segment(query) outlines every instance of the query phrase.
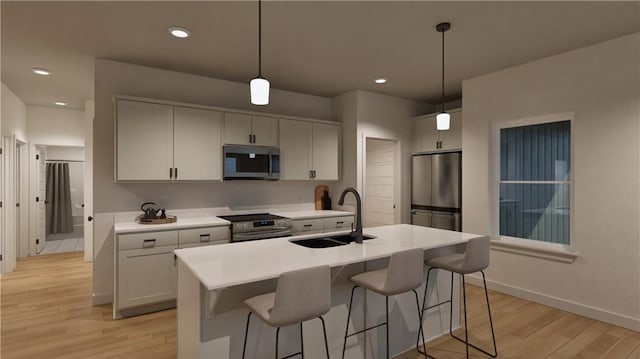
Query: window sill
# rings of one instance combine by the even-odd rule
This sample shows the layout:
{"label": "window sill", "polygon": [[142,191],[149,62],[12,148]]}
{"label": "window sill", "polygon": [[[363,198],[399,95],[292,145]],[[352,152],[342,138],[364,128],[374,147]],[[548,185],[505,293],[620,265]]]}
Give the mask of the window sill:
{"label": "window sill", "polygon": [[515,238],[505,237],[501,237],[498,239],[491,239],[491,249],[504,252],[539,258],[566,263],[573,263],[579,255],[579,253],[575,251],[569,246],[553,243],[545,243]]}

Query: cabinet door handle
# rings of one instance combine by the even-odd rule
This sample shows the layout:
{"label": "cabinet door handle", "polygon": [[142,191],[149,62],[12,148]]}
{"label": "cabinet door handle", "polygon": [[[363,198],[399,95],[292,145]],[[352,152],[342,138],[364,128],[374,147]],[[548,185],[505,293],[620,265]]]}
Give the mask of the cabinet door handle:
{"label": "cabinet door handle", "polygon": [[153,248],[155,245],[156,239],[145,239],[143,242],[143,248]]}
{"label": "cabinet door handle", "polygon": [[338,221],[337,220],[336,225],[340,225],[344,224],[344,221]]}
{"label": "cabinet door handle", "polygon": [[313,177],[313,172],[311,169],[309,172],[309,178],[312,179]]}
{"label": "cabinet door handle", "polygon": [[179,178],[178,177],[178,168],[173,169],[175,170],[175,179]]}
{"label": "cabinet door handle", "polygon": [[170,168],[169,171],[169,175],[171,180],[173,177],[173,168]]}
{"label": "cabinet door handle", "polygon": [[209,242],[210,240],[210,234],[200,234],[200,242]]}
{"label": "cabinet door handle", "polygon": [[302,226],[307,228],[312,227],[312,224],[305,224]]}

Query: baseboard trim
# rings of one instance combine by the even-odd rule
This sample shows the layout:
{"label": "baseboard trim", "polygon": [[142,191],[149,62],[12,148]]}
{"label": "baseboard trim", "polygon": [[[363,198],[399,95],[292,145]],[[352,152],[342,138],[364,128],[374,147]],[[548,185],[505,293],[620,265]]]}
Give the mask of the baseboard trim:
{"label": "baseboard trim", "polygon": [[[636,331],[640,331],[640,319],[619,314],[556,297],[546,295],[521,288],[486,279],[487,287],[492,290],[528,300],[537,303],[545,305],[607,323]],[[465,276],[468,283],[482,287],[482,278],[474,275]]]}
{"label": "baseboard trim", "polygon": [[95,306],[107,304],[111,304],[113,301],[113,293],[94,293],[93,296],[93,305]]}

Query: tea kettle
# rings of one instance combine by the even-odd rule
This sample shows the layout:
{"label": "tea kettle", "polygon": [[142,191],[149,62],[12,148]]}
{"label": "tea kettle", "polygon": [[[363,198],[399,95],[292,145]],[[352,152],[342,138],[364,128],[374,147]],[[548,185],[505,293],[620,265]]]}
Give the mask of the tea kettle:
{"label": "tea kettle", "polygon": [[156,219],[156,213],[160,211],[162,210],[151,207],[145,208],[145,206],[150,205],[155,205],[155,202],[146,202],[141,205],[141,209],[144,213],[143,218],[146,219]]}

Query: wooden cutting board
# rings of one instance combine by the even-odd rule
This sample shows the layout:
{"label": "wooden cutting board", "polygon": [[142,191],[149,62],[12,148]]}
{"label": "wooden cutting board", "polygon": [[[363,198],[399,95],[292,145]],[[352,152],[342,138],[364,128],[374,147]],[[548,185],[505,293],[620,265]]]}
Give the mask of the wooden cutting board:
{"label": "wooden cutting board", "polygon": [[329,190],[328,186],[324,185],[317,185],[315,188],[314,192],[315,196],[315,209],[318,210],[322,210],[322,201],[321,199],[324,192],[325,191],[329,192]]}

